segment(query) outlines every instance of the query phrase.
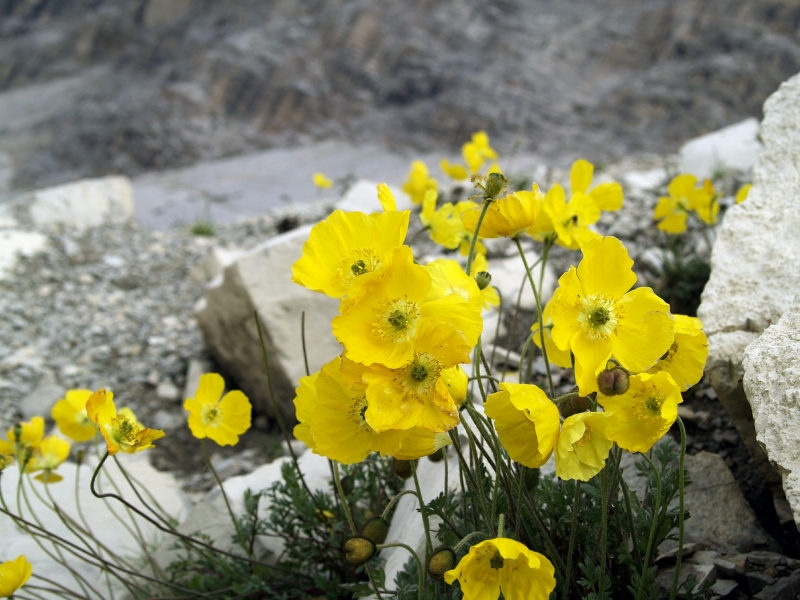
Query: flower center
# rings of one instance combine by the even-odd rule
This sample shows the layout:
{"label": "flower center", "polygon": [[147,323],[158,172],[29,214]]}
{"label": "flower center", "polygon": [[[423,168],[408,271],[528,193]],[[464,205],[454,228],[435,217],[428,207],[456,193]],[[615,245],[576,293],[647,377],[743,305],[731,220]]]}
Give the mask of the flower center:
{"label": "flower center", "polygon": [[118,415],[112,419],[111,426],[113,436],[119,445],[130,445],[135,443],[137,429],[134,424],[124,415]]}
{"label": "flower center", "polygon": [[655,416],[660,416],[661,411],[661,407],[665,399],[663,396],[651,396],[646,399],[644,404],[645,408],[649,411]]}
{"label": "flower center", "polygon": [[496,550],[494,554],[490,560],[490,567],[493,569],[502,569],[504,565],[504,560],[501,554]]}
{"label": "flower center", "polygon": [[338,274],[344,281],[345,285],[349,285],[353,278],[375,271],[381,266],[381,261],[372,249],[367,248],[353,251],[342,260],[341,266],[338,270]]}
{"label": "flower center", "polygon": [[420,308],[416,303],[403,298],[390,301],[380,309],[378,319],[373,325],[373,331],[381,337],[395,343],[407,341],[412,335],[416,324],[420,317]]}
{"label": "flower center", "polygon": [[592,428],[589,424],[584,422],[584,427],[585,427],[583,435],[578,441],[576,441],[574,445],[578,447],[584,447],[588,444],[591,439],[592,435]]}
{"label": "flower center", "polygon": [[615,330],[618,324],[618,315],[616,309],[615,303],[613,299],[602,295],[596,295],[581,299],[582,304],[581,311],[578,315],[578,319],[588,338],[592,340],[601,339],[607,339]]}
{"label": "flower center", "polygon": [[372,432],[374,431],[367,422],[365,418],[365,414],[368,407],[368,402],[365,395],[361,395],[356,397],[349,410],[349,417],[356,426],[366,432]]}
{"label": "flower center", "polygon": [[670,363],[674,357],[674,356],[678,349],[678,345],[677,342],[673,342],[669,349],[665,353],[659,360],[665,363]]}
{"label": "flower center", "polygon": [[201,421],[207,426],[214,427],[219,425],[222,420],[222,412],[220,408],[217,404],[207,404],[202,407],[201,414]]}
{"label": "flower center", "polygon": [[690,202],[688,198],[683,196],[677,199],[677,205],[679,210],[687,213],[690,208]]}
{"label": "flower center", "polygon": [[415,356],[413,360],[406,365],[402,370],[401,379],[404,390],[408,393],[419,396],[425,396],[432,392],[435,385],[439,378],[442,367],[434,357],[427,353],[422,353]]}

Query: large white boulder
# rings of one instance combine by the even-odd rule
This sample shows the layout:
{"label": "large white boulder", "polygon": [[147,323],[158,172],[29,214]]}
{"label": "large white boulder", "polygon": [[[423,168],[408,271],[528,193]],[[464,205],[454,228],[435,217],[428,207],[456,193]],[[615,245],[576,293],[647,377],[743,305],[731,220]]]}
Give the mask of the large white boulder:
{"label": "large white boulder", "polygon": [[12,275],[20,257],[29,257],[45,250],[48,245],[48,238],[39,232],[14,229],[0,229],[0,281]]}
{"label": "large white boulder", "polygon": [[796,296],[792,306],[779,321],[771,326],[752,344],[746,350],[744,356],[744,390],[752,407],[757,440],[765,449],[770,460],[782,477],[784,491],[796,522],[800,527],[800,296]]}
{"label": "large white boulder", "polygon": [[311,374],[340,353],[341,347],[332,334],[331,323],[338,312],[338,301],[291,282],[291,266],[301,256],[303,244],[309,236],[310,226],[306,226],[268,240],[225,268],[222,275],[212,282],[194,310],[209,350],[225,371],[233,375],[238,386],[248,395],[256,411],[274,417],[254,313],[259,314],[277,402],[282,413],[289,423],[294,422],[294,392],[300,378],[306,374],[301,333],[301,316],[305,312],[305,335],[308,364]]}
{"label": "large white boulder", "polygon": [[800,195],[800,74],[783,83],[765,104],[760,136],[765,146],[753,170],[754,184],[746,201],[728,211],[720,228],[711,258],[711,275],[703,293],[698,313],[709,339],[707,371],[720,399],[732,415],[743,440],[775,492],[780,492],[780,478],[769,465],[765,454],[757,442],[752,415],[741,383],[743,351],[768,327],[777,322],[789,307],[800,286],[800,204],[797,200]]}
{"label": "large white boulder", "polygon": [[[358,180],[349,188],[342,198],[336,203],[336,208],[347,212],[352,211],[358,211],[367,213],[380,212],[384,211],[378,199],[377,192],[377,182],[366,180]],[[408,210],[414,207],[408,195],[398,188],[389,185],[389,187],[395,199],[397,210]]]}
{"label": "large white boulder", "polygon": [[755,164],[762,147],[758,139],[759,125],[757,118],[751,117],[745,120],[694,139],[684,144],[680,151],[680,161],[681,171],[685,173],[691,173],[700,178],[711,178],[717,171],[732,169],[743,171],[750,171]]}

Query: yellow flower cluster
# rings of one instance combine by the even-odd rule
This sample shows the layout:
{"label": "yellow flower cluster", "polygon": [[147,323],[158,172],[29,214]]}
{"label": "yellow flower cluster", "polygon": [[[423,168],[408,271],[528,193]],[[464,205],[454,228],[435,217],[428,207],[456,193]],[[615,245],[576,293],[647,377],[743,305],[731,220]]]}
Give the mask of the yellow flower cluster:
{"label": "yellow flower cluster", "polygon": [[39,472],[36,479],[46,483],[54,483],[63,479],[53,471],[68,457],[71,446],[69,442],[55,435],[44,437],[44,418],[35,415],[29,422],[23,422],[7,431],[7,440],[0,440],[0,466],[4,468],[11,464],[15,458],[23,471],[30,473]]}
{"label": "yellow flower cluster", "polygon": [[[347,464],[362,461],[371,451],[408,460],[433,453],[450,441],[446,433],[459,423],[458,406],[466,397],[467,377],[459,365],[467,363],[482,329],[482,294],[475,280],[464,272],[456,261],[440,259],[425,266],[415,263],[411,248],[403,244],[408,228],[409,212],[390,211],[378,214],[336,212],[312,229],[301,258],[293,265],[293,281],[340,300],[340,314],[333,321],[333,332],[344,348],[343,356],[335,358],[314,375],[301,379],[295,402],[299,422],[294,434],[318,453]],[[385,207],[394,206],[385,188],[378,187]]]}
{"label": "yellow flower cluster", "polygon": [[[680,174],[672,179],[668,186],[668,196],[660,197],[654,212],[654,219],[658,220],[657,228],[671,234],[678,234],[686,231],[688,215],[693,211],[702,223],[710,226],[716,224],[720,207],[717,200],[718,196],[710,179],[704,179],[698,186],[698,179],[693,174]],[[737,203],[744,200],[737,197]]]}

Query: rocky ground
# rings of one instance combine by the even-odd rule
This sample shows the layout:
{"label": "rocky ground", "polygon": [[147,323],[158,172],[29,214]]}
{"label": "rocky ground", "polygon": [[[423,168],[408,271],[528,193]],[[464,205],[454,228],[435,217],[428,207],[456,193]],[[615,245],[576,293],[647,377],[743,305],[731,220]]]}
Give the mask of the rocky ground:
{"label": "rocky ground", "polygon": [[473,130],[486,129],[506,156],[516,144],[554,164],[564,164],[578,155],[607,163],[635,152],[671,153],[684,140],[750,116],[760,116],[762,101],[785,79],[800,69],[797,2],[785,0],[605,0],[601,2],[497,1],[378,3],[362,0],[219,3],[212,0],[0,0],[0,196],[5,192],[111,173],[136,174],[264,148],[334,138],[421,150],[457,149]]}

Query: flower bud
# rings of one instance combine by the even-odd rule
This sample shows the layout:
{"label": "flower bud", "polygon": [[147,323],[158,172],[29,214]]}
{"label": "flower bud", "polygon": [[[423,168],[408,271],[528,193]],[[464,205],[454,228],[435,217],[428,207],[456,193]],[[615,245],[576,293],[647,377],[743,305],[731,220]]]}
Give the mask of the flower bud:
{"label": "flower bud", "polygon": [[354,479],[351,475],[347,475],[341,479],[342,490],[346,496],[352,493],[354,489],[354,483],[355,485]]}
{"label": "flower bud", "polygon": [[409,479],[412,475],[412,461],[406,460],[399,460],[395,458],[393,460],[393,467],[394,471],[397,475],[403,479]]}
{"label": "flower bud", "polygon": [[490,285],[491,281],[491,274],[486,271],[479,271],[475,277],[475,279],[480,290],[484,290]]}
{"label": "flower bud", "polygon": [[429,559],[427,567],[428,571],[432,578],[438,581],[442,581],[446,572],[456,567],[456,559],[455,552],[450,548],[441,548],[434,553]]}
{"label": "flower bud", "polygon": [[84,449],[80,449],[76,452],[75,461],[78,466],[82,465],[85,455],[85,451]]}
{"label": "flower bud", "polygon": [[563,401],[558,404],[559,411],[564,418],[580,413],[588,411],[591,405],[589,399],[585,397],[578,396]]}
{"label": "flower bud", "polygon": [[540,478],[540,468],[526,468],[524,472],[524,478],[523,482],[526,490],[529,492],[535,491],[539,484]]}
{"label": "flower bud", "polygon": [[13,463],[13,455],[9,454],[0,454],[0,471],[2,471]]}
{"label": "flower bud", "polygon": [[608,396],[614,396],[623,394],[628,390],[629,384],[629,375],[627,371],[621,367],[617,366],[603,371],[597,377],[598,388],[601,394]]}
{"label": "flower bud", "polygon": [[371,540],[361,537],[352,537],[345,542],[343,547],[345,554],[345,558],[347,562],[353,565],[358,566],[365,564],[374,556],[377,550],[375,545]]}
{"label": "flower bud", "polygon": [[444,453],[442,448],[439,448],[438,450],[428,456],[428,459],[433,462],[440,462],[444,457]]}
{"label": "flower bud", "polygon": [[495,199],[506,187],[507,181],[503,175],[498,173],[490,173],[487,177],[483,186],[484,195],[484,199],[489,200]]}
{"label": "flower bud", "polygon": [[364,526],[361,531],[361,537],[368,539],[377,544],[381,544],[385,541],[388,531],[389,524],[381,516],[370,519]]}

